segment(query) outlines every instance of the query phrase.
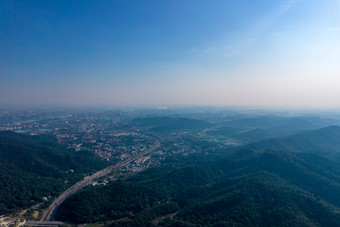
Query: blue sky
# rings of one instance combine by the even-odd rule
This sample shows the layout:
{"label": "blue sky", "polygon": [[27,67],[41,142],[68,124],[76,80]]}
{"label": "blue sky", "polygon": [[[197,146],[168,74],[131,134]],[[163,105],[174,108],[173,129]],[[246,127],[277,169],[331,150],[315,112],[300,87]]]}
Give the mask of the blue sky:
{"label": "blue sky", "polygon": [[38,105],[54,104],[77,105],[200,105],[317,108],[340,108],[340,0],[262,0],[188,1],[182,0],[160,1],[12,1],[2,0],[0,4],[0,104],[9,105],[33,104]]}

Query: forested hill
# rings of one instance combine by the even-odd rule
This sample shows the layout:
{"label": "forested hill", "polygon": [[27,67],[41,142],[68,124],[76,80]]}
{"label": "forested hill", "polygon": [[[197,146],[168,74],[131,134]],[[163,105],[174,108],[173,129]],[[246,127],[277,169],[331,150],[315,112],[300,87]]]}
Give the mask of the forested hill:
{"label": "forested hill", "polygon": [[[112,226],[149,226],[153,225],[166,226],[340,226],[340,166],[338,162],[313,154],[268,151],[262,152],[255,152],[246,156],[241,151],[233,156],[228,156],[220,160],[210,161],[198,166],[184,166],[180,168],[165,166],[148,170],[125,182],[115,182],[108,186],[98,187],[90,187],[75,195],[63,203],[58,211],[57,216],[60,220],[79,222],[109,221]],[[189,159],[198,158],[194,155],[185,158]]]}
{"label": "forested hill", "polygon": [[327,155],[340,152],[340,126],[329,126],[321,129],[310,131],[296,135],[281,139],[273,139],[252,143],[243,147],[248,149],[255,150],[273,150],[289,152],[309,152]]}
{"label": "forested hill", "polygon": [[96,159],[92,154],[84,152],[74,152],[66,150],[66,148],[60,145],[51,137],[39,136],[32,136],[6,131],[2,131],[0,135],[0,214],[7,213],[20,208],[24,208],[35,203],[41,202],[43,197],[53,196],[57,195],[77,180],[83,178],[83,174],[98,170],[105,167],[106,163]]}

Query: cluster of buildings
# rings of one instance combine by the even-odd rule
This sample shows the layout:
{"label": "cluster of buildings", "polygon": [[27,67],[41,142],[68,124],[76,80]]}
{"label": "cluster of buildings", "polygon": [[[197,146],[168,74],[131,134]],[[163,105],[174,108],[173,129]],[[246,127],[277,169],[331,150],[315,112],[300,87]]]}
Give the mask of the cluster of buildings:
{"label": "cluster of buildings", "polygon": [[33,135],[49,135],[54,137],[61,144],[71,150],[78,151],[90,151],[92,152],[102,159],[111,162],[118,162],[147,149],[155,142],[147,136],[138,132],[139,130],[130,125],[126,125],[126,121],[121,120],[120,116],[106,116],[101,113],[97,115],[92,113],[84,114],[75,114],[64,117],[59,117],[40,120],[31,120],[27,121],[2,124],[0,126],[0,131],[8,130]]}

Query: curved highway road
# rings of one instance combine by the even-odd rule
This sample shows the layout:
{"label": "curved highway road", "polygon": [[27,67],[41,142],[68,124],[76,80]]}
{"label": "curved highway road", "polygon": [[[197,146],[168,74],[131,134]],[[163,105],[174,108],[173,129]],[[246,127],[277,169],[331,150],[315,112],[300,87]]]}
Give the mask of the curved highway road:
{"label": "curved highway road", "polygon": [[156,137],[156,142],[152,147],[145,151],[141,153],[127,159],[115,165],[111,166],[108,167],[102,170],[97,172],[85,179],[77,183],[69,188],[61,194],[58,198],[54,200],[47,210],[43,215],[41,219],[41,222],[51,221],[55,212],[60,205],[62,203],[69,197],[74,194],[81,189],[86,186],[93,183],[96,180],[112,172],[113,170],[117,170],[145,155],[155,150],[156,149],[160,146],[160,141]]}

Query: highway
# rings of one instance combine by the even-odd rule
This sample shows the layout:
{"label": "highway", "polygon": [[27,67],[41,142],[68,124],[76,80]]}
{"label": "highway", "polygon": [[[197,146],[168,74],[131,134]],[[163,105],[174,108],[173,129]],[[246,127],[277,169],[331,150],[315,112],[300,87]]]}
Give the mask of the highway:
{"label": "highway", "polygon": [[119,163],[115,165],[110,166],[102,170],[97,172],[85,179],[77,183],[69,188],[65,191],[56,199],[55,199],[45,212],[41,218],[41,222],[52,221],[54,213],[60,205],[62,203],[69,197],[71,196],[86,186],[91,184],[96,180],[111,173],[114,170],[118,170],[130,163],[136,160],[145,155],[150,153],[156,149],[160,146],[160,142],[158,138],[155,138],[156,140],[155,144],[151,147],[145,151],[132,157],[126,159]]}

